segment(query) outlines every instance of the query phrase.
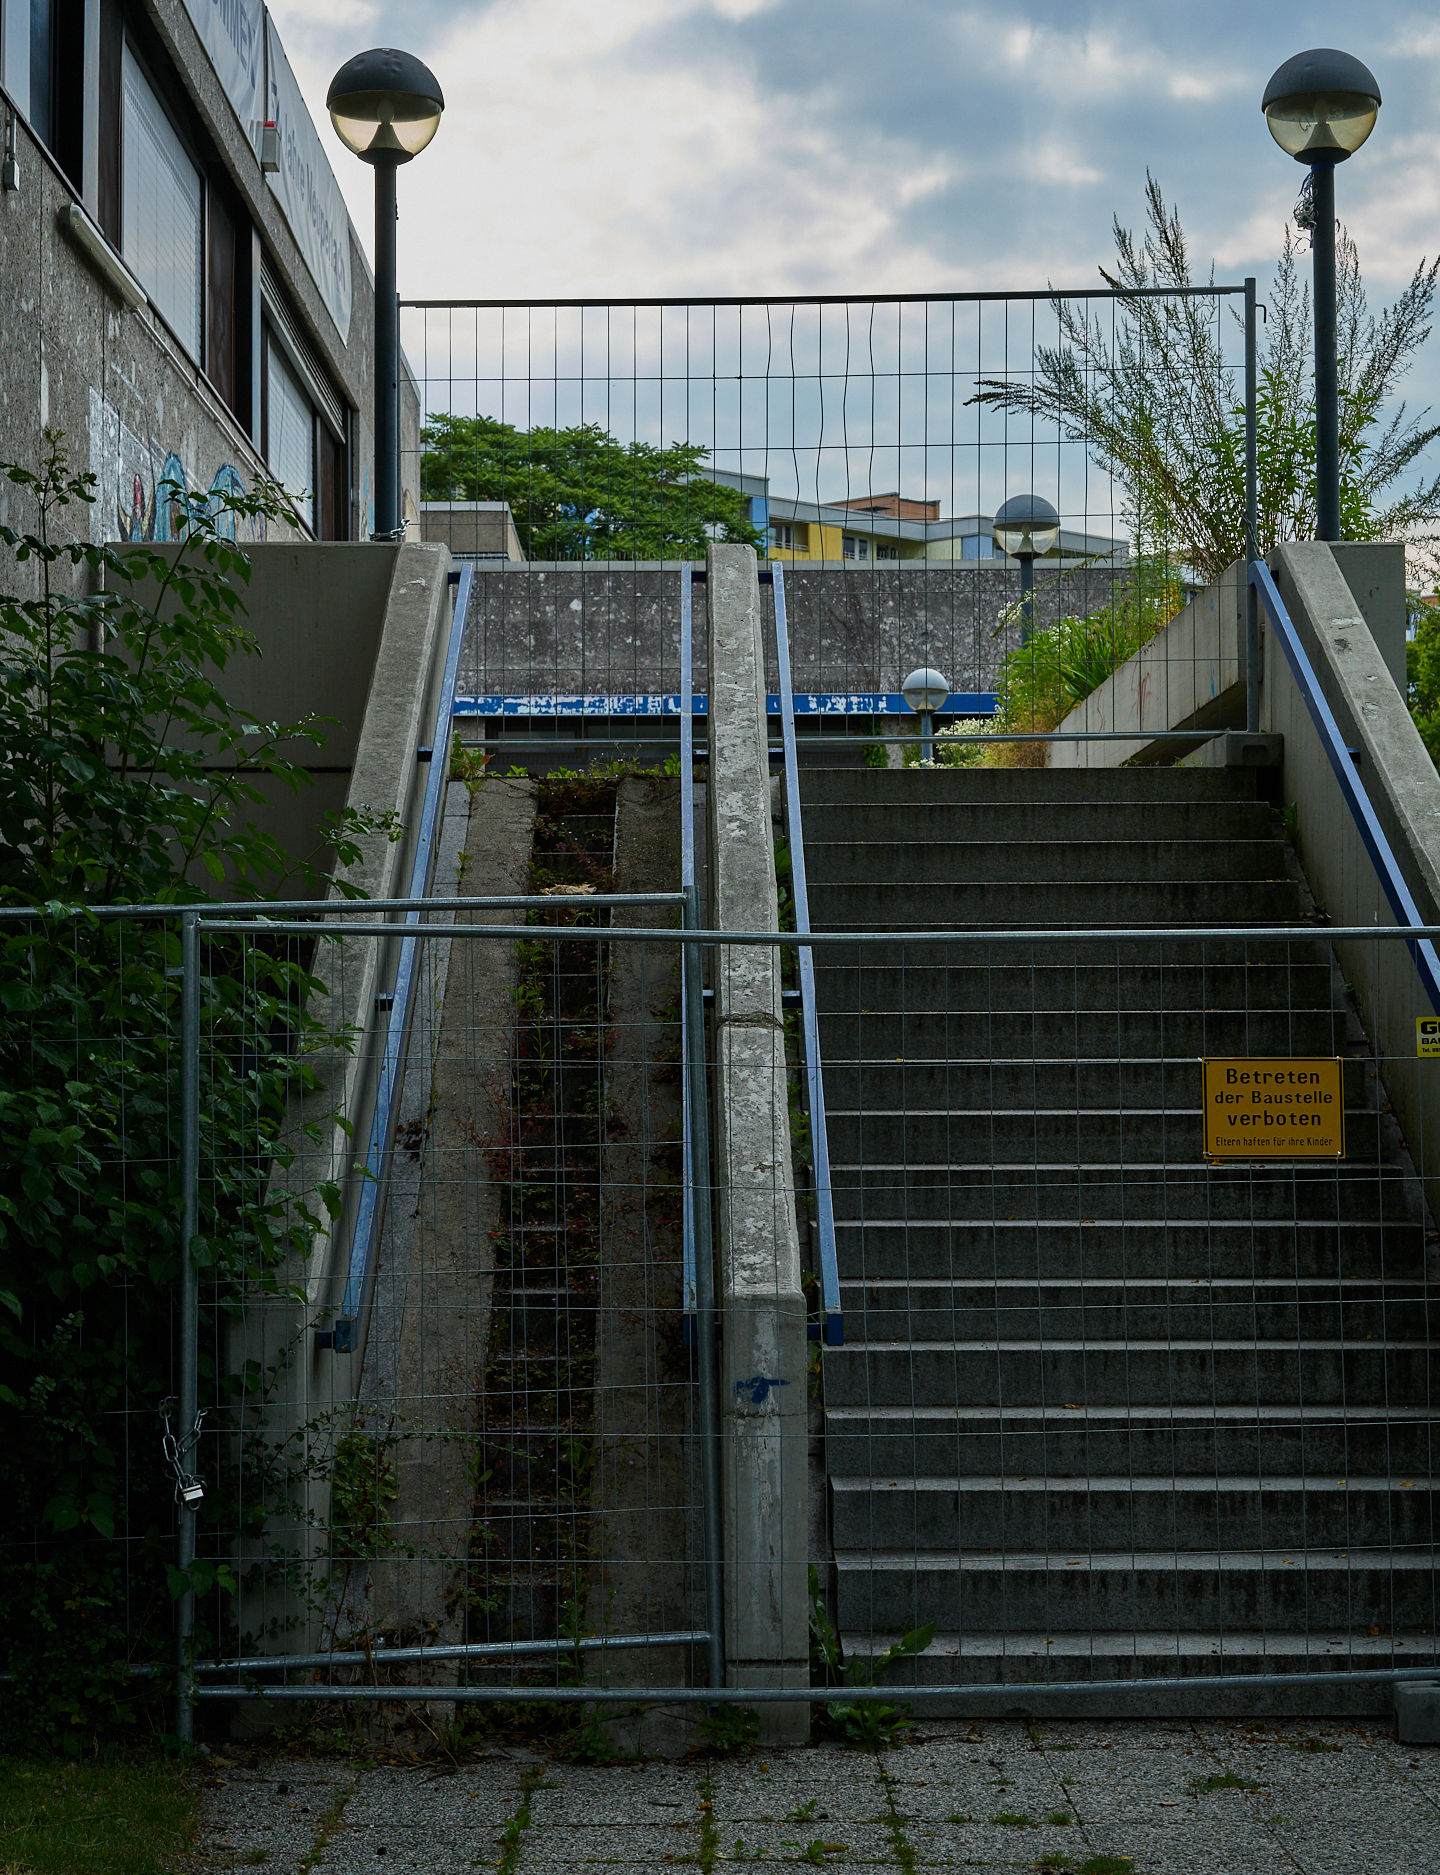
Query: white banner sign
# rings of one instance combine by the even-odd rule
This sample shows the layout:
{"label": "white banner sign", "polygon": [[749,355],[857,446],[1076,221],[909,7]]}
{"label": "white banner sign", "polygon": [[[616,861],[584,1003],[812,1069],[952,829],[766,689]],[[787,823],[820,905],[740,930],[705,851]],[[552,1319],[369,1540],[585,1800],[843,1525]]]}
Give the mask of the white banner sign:
{"label": "white banner sign", "polygon": [[185,0],[185,5],[224,90],[248,138],[258,150],[265,87],[264,70],[264,36],[265,14],[263,0]]}
{"label": "white banner sign", "polygon": [[267,178],[343,340],[348,337],[352,302],[349,217],[345,202],[273,24],[267,14],[268,119],[278,126],[281,168]]}

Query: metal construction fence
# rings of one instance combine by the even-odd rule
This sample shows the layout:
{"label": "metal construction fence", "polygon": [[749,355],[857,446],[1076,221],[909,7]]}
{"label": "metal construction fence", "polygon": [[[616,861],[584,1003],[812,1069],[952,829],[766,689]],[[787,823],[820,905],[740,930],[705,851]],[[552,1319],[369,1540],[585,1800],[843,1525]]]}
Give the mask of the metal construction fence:
{"label": "metal construction fence", "polygon": [[[611,744],[673,749],[680,699],[675,563],[703,559],[708,539],[746,540],[789,573],[794,689],[803,754],[828,729],[824,760],[879,758],[912,728],[900,692],[911,669],[938,666],[950,691],[939,724],[953,735],[1112,737],[1128,725],[1111,711],[1070,720],[1087,695],[1203,587],[1256,554],[1256,285],[1140,285],[1119,289],[1002,294],[690,301],[418,302],[402,308],[402,330],[423,409],[420,453],[405,474],[422,492],[421,532],[473,560],[476,573],[459,695],[461,712],[484,718],[486,738],[527,759]],[[1193,690],[1207,704],[1217,658],[1245,725],[1247,600],[1242,579],[1197,643],[1170,640],[1148,704]],[[1035,499],[1034,524],[996,522],[1007,503]],[[702,650],[694,674],[702,709],[707,681]],[[772,715],[785,680],[771,667]],[[969,746],[956,739],[941,754],[961,759]]]}
{"label": "metal construction fence", "polygon": [[[1353,959],[1438,935],[1290,921],[1205,928],[739,933],[681,928],[677,895],[452,901],[419,939],[414,1025],[376,1247],[349,1334],[337,1336],[353,1268],[326,1248],[360,1138],[335,1146],[335,1093],[349,1055],[333,1015],[398,929],[384,904],[301,918],[276,910],[5,923],[5,945],[36,991],[12,1016],[8,1047],[74,1122],[48,1145],[63,1176],[48,1214],[6,1218],[39,1255],[92,1258],[89,1277],[23,1328],[71,1436],[86,1385],[96,1389],[93,1449],[17,1496],[4,1559],[12,1583],[74,1564],[116,1584],[114,1673],[165,1674],[172,1606],[179,1612],[180,1705],[240,1699],[746,1704],[913,1699],[954,1707],[1052,1695],[1349,1688],[1436,1673],[1434,1102],[1424,1061],[1376,1050],[1394,1012],[1364,1005]],[[725,1030],[682,1050],[681,1011],[705,968],[718,1008],[754,948],[811,954],[825,1063],[843,1340],[823,1336],[797,1018],[776,1081],[745,1096],[789,1119],[788,1163],[731,1164],[711,1089]],[[1325,1122],[1324,1155],[1225,1146],[1226,1117],[1299,1114]],[[777,1371],[730,1375],[724,1340],[741,1300],[776,1320]],[[780,1440],[802,1507],[745,1502],[746,1465]],[[1203,1063],[1289,1062],[1286,1085],[1207,1097]],[[33,1692],[48,1668],[16,1631],[10,1669]],[[817,1330],[787,1374],[784,1337],[798,1310]],[[118,990],[77,998],[92,963]],[[770,1242],[768,1270],[733,1246]]]}

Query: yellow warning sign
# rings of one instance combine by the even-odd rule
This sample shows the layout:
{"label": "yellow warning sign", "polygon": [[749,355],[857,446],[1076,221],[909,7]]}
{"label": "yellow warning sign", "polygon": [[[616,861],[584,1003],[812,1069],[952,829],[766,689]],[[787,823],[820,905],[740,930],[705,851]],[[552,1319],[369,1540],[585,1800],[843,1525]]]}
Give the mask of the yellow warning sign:
{"label": "yellow warning sign", "polygon": [[1203,1062],[1203,1100],[1206,1155],[1213,1159],[1302,1158],[1344,1158],[1344,1107],[1340,1059],[1328,1057],[1234,1058],[1205,1058]]}
{"label": "yellow warning sign", "polygon": [[1440,1056],[1440,1017],[1416,1017],[1417,1057]]}

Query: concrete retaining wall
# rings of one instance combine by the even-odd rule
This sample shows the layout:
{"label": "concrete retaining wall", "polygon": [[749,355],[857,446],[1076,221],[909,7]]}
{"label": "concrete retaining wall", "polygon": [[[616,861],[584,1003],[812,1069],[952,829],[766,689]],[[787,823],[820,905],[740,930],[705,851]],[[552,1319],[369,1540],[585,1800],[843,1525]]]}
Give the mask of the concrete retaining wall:
{"label": "concrete retaining wall", "polygon": [[[679,571],[676,565],[591,562],[476,567],[460,688],[464,694],[612,694],[673,692],[679,688]],[[941,667],[957,693],[993,690],[1006,649],[1015,642],[1018,626],[996,634],[1003,610],[1019,596],[1019,573],[978,567],[872,566],[860,571],[842,561],[785,568],[794,687],[800,691],[897,691],[910,670],[926,662]],[[1107,602],[1115,572],[1108,569],[1079,569],[1037,586],[1037,617],[1043,625],[1064,612],[1086,611]],[[703,632],[696,631],[695,688],[706,689],[708,666]],[[759,597],[767,646],[772,641],[773,601],[769,587]],[[778,687],[778,674],[767,652],[766,686]]]}
{"label": "concrete retaining wall", "polygon": [[[1348,747],[1359,749],[1358,774],[1425,923],[1440,923],[1440,779],[1333,553],[1323,542],[1287,544],[1269,558],[1278,588]],[[1298,852],[1313,892],[1335,925],[1394,925],[1395,921],[1282,651],[1266,632],[1261,728],[1285,735],[1281,798],[1296,807]],[[1434,1213],[1440,1216],[1440,1079],[1435,1061],[1416,1059],[1415,1017],[1434,1014],[1404,944],[1336,943],[1334,947],[1354,995],[1391,1102]]]}

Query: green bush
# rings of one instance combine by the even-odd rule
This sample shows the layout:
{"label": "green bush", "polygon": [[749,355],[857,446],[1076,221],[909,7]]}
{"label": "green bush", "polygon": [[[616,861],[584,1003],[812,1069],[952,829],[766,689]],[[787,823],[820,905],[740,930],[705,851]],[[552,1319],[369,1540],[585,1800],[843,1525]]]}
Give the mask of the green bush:
{"label": "green bush", "polygon": [[[31,576],[32,597],[0,597],[0,907],[39,907],[38,915],[0,923],[0,1490],[7,1512],[0,1554],[0,1667],[11,1673],[0,1734],[76,1747],[142,1714],[166,1683],[129,1676],[126,1662],[169,1658],[174,1596],[187,1586],[173,1569],[173,1481],[162,1461],[160,1403],[172,1393],[180,1199],[177,1165],[180,995],[178,920],[102,920],[98,905],[192,903],[199,872],[236,899],[320,879],[318,856],[296,864],[247,819],[264,779],[297,788],[306,776],[278,751],[290,737],[321,742],[319,721],[254,725],[228,704],[218,684],[228,660],[257,651],[241,620],[247,558],[221,527],[285,514],[279,491],[188,497],[179,548],[103,547],[64,534],[65,512],[91,502],[94,477],[72,477],[59,438],[50,433],[40,470],[0,464],[13,492],[34,506],[33,532],[0,526],[0,542]],[[284,1210],[266,1196],[293,1092],[314,1082],[306,1055],[322,1039],[304,1008],[317,979],[278,947],[218,940],[202,956],[201,1217],[195,1252],[219,1325],[242,1285],[277,1286],[282,1263],[312,1245],[335,1191]],[[193,1582],[199,1591],[225,1586],[213,1533],[224,1506],[210,1490]],[[358,834],[377,824],[359,818],[331,826],[324,841],[341,867],[359,858]],[[212,1400],[224,1384],[213,1348],[205,1349],[201,1392]]]}
{"label": "green bush", "polygon": [[[1141,559],[1125,586],[1118,588],[1111,605],[1082,617],[1064,616],[1009,652],[1005,658],[997,691],[996,727],[1016,733],[1033,733],[1051,729],[1162,629],[1184,603],[1184,590],[1173,567],[1161,559]],[[1001,626],[1015,622],[1008,615]]]}

